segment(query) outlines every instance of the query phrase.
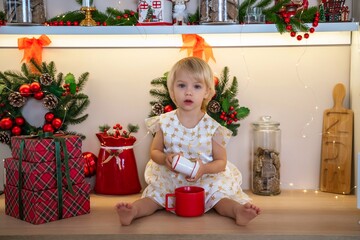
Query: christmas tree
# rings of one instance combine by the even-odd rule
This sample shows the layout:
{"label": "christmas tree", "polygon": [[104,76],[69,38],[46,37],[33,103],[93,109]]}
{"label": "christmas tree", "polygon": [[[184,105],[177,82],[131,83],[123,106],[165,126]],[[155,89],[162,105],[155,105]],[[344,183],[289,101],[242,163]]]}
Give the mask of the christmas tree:
{"label": "christmas tree", "polygon": [[[87,119],[88,114],[82,114],[90,103],[87,95],[80,93],[88,79],[89,73],[84,73],[79,77],[77,83],[73,74],[69,73],[65,75],[62,73],[56,74],[56,68],[54,62],[38,64],[32,60],[29,64],[22,63],[21,72],[10,71],[0,72],[0,142],[10,145],[10,137],[14,135],[37,135],[43,133],[65,132],[70,124],[79,124]],[[43,116],[39,116],[39,119],[44,121],[43,127],[37,127],[30,125],[22,115],[22,108],[30,97],[41,102],[48,112]],[[74,132],[66,132],[70,134],[75,134],[85,138],[81,135]]]}
{"label": "christmas tree", "polygon": [[[239,101],[236,97],[238,92],[238,84],[237,79],[235,76],[230,83],[229,71],[228,67],[225,67],[222,72],[220,78],[214,78],[216,92],[214,96],[207,106],[207,113],[223,126],[227,128],[233,132],[233,136],[237,136],[237,130],[240,125],[239,121],[243,119],[249,115],[250,111],[247,107],[240,106]],[[149,102],[152,108],[149,117],[156,116],[176,109],[176,106],[171,99],[167,86],[167,72],[163,76],[152,80],[151,85],[155,87],[150,90],[150,94],[156,99]]]}

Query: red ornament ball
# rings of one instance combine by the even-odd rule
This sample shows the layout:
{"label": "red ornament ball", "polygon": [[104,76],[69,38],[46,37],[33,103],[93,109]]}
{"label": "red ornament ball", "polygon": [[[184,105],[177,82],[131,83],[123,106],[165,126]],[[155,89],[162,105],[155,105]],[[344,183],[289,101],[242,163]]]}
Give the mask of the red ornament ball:
{"label": "red ornament ball", "polygon": [[59,129],[62,125],[62,120],[59,118],[54,118],[52,121],[52,125],[55,129]]}
{"label": "red ornament ball", "polygon": [[309,33],[305,33],[304,36],[304,38],[308,39],[309,37]]}
{"label": "red ornament ball", "polygon": [[18,126],[14,126],[12,129],[12,134],[17,136],[21,135],[21,127]]}
{"label": "red ornament ball", "polygon": [[0,122],[0,128],[4,130],[8,130],[11,129],[12,125],[13,127],[13,122],[11,118],[5,117],[7,118],[3,118]]}
{"label": "red ornament ball", "polygon": [[174,110],[172,106],[170,105],[168,105],[164,107],[164,112],[167,113],[165,112],[169,112],[173,110]]}
{"label": "red ornament ball", "polygon": [[21,126],[25,123],[25,119],[22,117],[16,117],[15,120],[16,125]]}
{"label": "red ornament ball", "polygon": [[315,28],[311,28],[309,29],[310,33],[314,33],[315,32]]}
{"label": "red ornament ball", "polygon": [[83,151],[82,156],[84,163],[84,169],[85,177],[90,177],[94,175],[95,175],[96,171],[96,165],[97,159],[96,155],[90,152],[84,152]]}
{"label": "red ornament ball", "polygon": [[218,77],[214,77],[214,81],[215,87],[218,86],[219,82],[219,78]]}
{"label": "red ornament ball", "polygon": [[293,31],[290,33],[291,37],[295,37],[296,36],[296,32]]}
{"label": "red ornament ball", "polygon": [[29,84],[24,84],[20,86],[19,90],[20,94],[24,97],[26,97],[30,96],[31,93],[30,86]]}
{"label": "red ornament ball", "polygon": [[44,132],[49,132],[53,133],[54,131],[54,129],[52,125],[48,123],[46,124],[44,124],[43,129]]}
{"label": "red ornament ball", "polygon": [[37,82],[33,82],[30,84],[30,88],[31,92],[35,93],[40,91],[41,89],[41,87],[39,83]]}
{"label": "red ornament ball", "polygon": [[297,40],[301,41],[302,40],[302,36],[300,35],[298,35],[297,38]]}
{"label": "red ornament ball", "polygon": [[45,92],[39,91],[33,94],[35,95],[33,96],[36,100],[40,100],[44,98],[45,94],[43,93]]}
{"label": "red ornament ball", "polygon": [[51,123],[54,118],[55,117],[54,113],[50,112],[49,112],[47,113],[46,113],[44,117],[45,117],[46,122],[50,123],[50,121]]}

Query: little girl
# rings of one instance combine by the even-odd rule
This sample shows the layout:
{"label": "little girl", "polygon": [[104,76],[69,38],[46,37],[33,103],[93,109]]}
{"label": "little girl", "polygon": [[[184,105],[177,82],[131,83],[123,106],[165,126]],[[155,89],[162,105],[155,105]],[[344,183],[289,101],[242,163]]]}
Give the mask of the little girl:
{"label": "little girl", "polygon": [[[151,159],[148,163],[145,170],[145,179],[148,185],[144,191],[141,198],[132,203],[121,202],[116,205],[121,225],[129,225],[135,219],[150,215],[165,207],[165,194],[174,192],[175,188],[186,185],[196,185],[204,188],[206,193],[205,200],[205,212],[213,208],[221,215],[233,218],[238,225],[245,225],[259,214],[261,209],[250,203],[250,198],[242,191],[241,186],[242,177],[240,172],[232,163],[227,161],[226,145],[232,135],[231,131],[221,125],[206,113],[207,104],[215,94],[214,77],[209,65],[200,58],[188,57],[179,61],[174,65],[169,73],[167,83],[170,96],[178,108],[173,111],[145,120],[148,129],[155,134],[151,147],[150,155]],[[187,158],[198,161],[200,167],[194,179],[172,170],[172,159],[176,154],[180,154]]]}

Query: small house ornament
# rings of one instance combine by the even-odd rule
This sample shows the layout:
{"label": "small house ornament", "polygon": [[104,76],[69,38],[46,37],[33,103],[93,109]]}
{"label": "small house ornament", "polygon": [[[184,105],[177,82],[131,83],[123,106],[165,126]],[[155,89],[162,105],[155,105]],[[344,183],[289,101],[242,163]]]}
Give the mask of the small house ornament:
{"label": "small house ornament", "polygon": [[171,25],[173,24],[172,17],[172,4],[171,0],[140,0],[137,7],[139,16],[138,25]]}

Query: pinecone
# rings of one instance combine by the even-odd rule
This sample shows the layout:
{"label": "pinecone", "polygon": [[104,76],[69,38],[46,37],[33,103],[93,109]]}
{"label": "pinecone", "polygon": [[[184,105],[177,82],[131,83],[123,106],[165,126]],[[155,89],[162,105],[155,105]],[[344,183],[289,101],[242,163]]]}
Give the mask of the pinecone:
{"label": "pinecone", "polygon": [[58,100],[56,96],[52,94],[49,94],[45,96],[43,100],[43,104],[46,108],[50,110],[56,108],[58,104]]}
{"label": "pinecone", "polygon": [[11,92],[8,97],[9,103],[11,105],[14,107],[20,108],[21,107],[25,104],[26,100],[26,98],[22,96],[19,92]]}
{"label": "pinecone", "polygon": [[8,145],[10,144],[10,136],[7,132],[3,131],[1,131],[0,134],[0,142]]}
{"label": "pinecone", "polygon": [[215,100],[211,100],[208,105],[208,107],[207,107],[209,111],[213,113],[217,113],[220,112],[221,108],[221,106],[219,102]]}
{"label": "pinecone", "polygon": [[163,113],[164,113],[164,108],[162,104],[160,103],[155,103],[152,107],[152,112],[156,115],[158,116],[159,115]]}
{"label": "pinecone", "polygon": [[40,83],[45,86],[49,86],[53,81],[53,79],[49,73],[45,73],[41,75],[40,78]]}

